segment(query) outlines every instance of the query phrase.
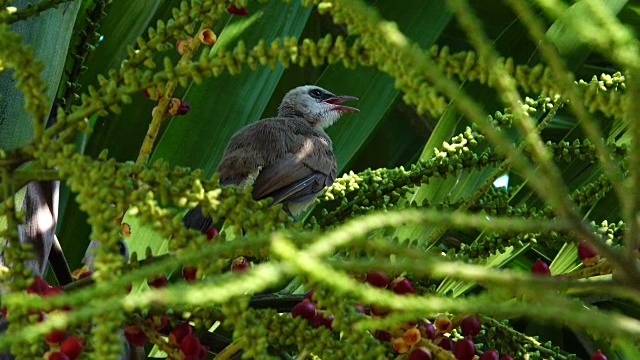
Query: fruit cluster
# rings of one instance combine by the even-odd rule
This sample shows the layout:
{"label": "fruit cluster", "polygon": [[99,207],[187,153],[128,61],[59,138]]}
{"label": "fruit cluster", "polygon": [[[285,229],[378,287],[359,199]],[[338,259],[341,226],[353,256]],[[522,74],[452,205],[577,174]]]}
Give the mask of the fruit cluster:
{"label": "fruit cluster", "polygon": [[[498,352],[494,350],[486,350],[478,357],[473,337],[480,333],[482,327],[479,318],[472,315],[453,321],[445,314],[441,314],[431,321],[423,320],[407,322],[387,329],[379,329],[373,332],[373,336],[382,342],[389,342],[394,352],[411,360],[429,360],[435,357],[440,358],[454,358],[460,360],[467,360],[478,359],[487,360],[498,359]],[[407,295],[414,293],[414,287],[410,280],[405,277],[397,277],[392,280],[382,271],[372,271],[366,274],[366,281],[372,286],[379,288],[389,288],[397,294]],[[371,316],[385,316],[390,312],[372,304],[370,312]],[[455,324],[458,327],[463,337],[455,341],[451,334]],[[512,359],[508,354],[504,354],[499,360],[507,360]]]}
{"label": "fruit cluster", "polygon": [[323,326],[330,330],[333,330],[333,326],[334,316],[325,312],[327,311],[319,310],[317,307],[317,303],[313,299],[314,291],[310,290],[305,296],[301,302],[293,306],[291,313],[293,317],[300,317],[305,319],[311,323],[314,328],[317,328]]}
{"label": "fruit cluster", "polygon": [[[80,336],[72,335],[65,327],[59,329],[55,329],[45,335],[44,340],[48,346],[48,350],[44,356],[45,359],[54,360],[65,360],[76,359],[82,352],[84,348],[84,339]],[[39,276],[34,276],[32,284],[25,290],[29,294],[34,294],[43,297],[55,296],[64,293],[64,288],[51,286],[48,282]],[[47,313],[43,311],[38,311],[31,314],[39,323],[44,320],[48,314],[59,311],[71,311],[67,306],[59,309],[53,309]],[[2,314],[5,318],[9,315],[6,308],[2,308]]]}
{"label": "fruit cluster", "polygon": [[[208,352],[207,347],[201,344],[200,339],[193,332],[193,328],[188,322],[184,322],[177,325],[169,332],[168,343],[171,347],[179,349],[179,356],[185,360],[202,360],[206,359]],[[148,340],[143,328],[139,325],[127,325],[125,328],[125,336],[128,342],[134,346],[144,346]],[[168,323],[168,319],[166,315],[156,317],[148,317],[145,323],[151,326],[152,331],[161,331]]]}

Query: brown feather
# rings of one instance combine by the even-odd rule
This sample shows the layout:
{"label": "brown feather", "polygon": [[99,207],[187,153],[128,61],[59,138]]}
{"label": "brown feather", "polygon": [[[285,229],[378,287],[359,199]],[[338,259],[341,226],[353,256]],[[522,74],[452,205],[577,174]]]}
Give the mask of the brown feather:
{"label": "brown feather", "polygon": [[[287,187],[299,185],[300,181],[312,176],[314,180],[306,186],[275,200],[285,203],[290,199],[296,202],[308,199],[319,192],[325,187],[332,184],[336,175],[336,161],[332,149],[332,142],[323,130],[311,127],[306,120],[298,117],[279,117],[261,120],[242,129],[230,140],[217,170],[220,174],[220,181],[224,184],[240,184],[251,174],[261,168],[260,173],[253,184],[254,188],[253,194],[256,199],[266,198],[279,191],[286,192]],[[266,147],[270,151],[263,151]]]}

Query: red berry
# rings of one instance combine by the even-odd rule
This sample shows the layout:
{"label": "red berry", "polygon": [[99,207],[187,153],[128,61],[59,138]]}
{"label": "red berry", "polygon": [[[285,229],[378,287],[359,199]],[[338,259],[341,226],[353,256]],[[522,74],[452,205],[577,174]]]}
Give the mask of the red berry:
{"label": "red berry", "polygon": [[323,313],[321,312],[316,312],[315,315],[311,321],[312,326],[315,328],[320,327],[322,324],[324,317]]}
{"label": "red berry", "polygon": [[322,326],[326,327],[330,330],[332,330],[332,323],[334,319],[334,315],[330,315],[326,318],[322,312],[316,312],[316,313],[312,321],[312,326],[315,328]]}
{"label": "red berry", "polygon": [[147,281],[149,286],[153,288],[162,288],[167,286],[168,285],[168,281],[166,277],[167,276],[162,275],[160,276],[159,276],[150,281]]}
{"label": "red berry", "polygon": [[175,345],[180,344],[183,339],[188,335],[192,334],[193,330],[190,324],[186,322],[180,324],[175,326],[170,333],[169,338],[169,342]]}
{"label": "red berry", "polygon": [[608,360],[607,358],[601,350],[598,350],[592,355],[590,360]]}
{"label": "red berry", "polygon": [[305,294],[303,299],[313,302],[313,299],[312,299],[315,292],[313,289],[312,289]]}
{"label": "red berry", "polygon": [[196,280],[197,268],[193,267],[188,267],[184,266],[182,270],[182,275],[186,282],[193,282]]}
{"label": "red berry", "polygon": [[433,342],[437,345],[442,348],[446,350],[452,350],[454,346],[454,343],[449,337],[443,336],[438,338]]}
{"label": "red berry", "polygon": [[42,322],[45,318],[46,317],[44,312],[40,311],[33,311],[29,313],[29,319],[36,322]]}
{"label": "red berry", "polygon": [[181,100],[178,108],[176,111],[176,115],[183,115],[187,114],[190,110],[190,105],[188,102],[184,101]]}
{"label": "red berry", "polygon": [[200,352],[201,344],[198,337],[192,334],[188,334],[190,335],[185,336],[180,343],[180,350],[187,356],[191,356],[196,355]]}
{"label": "red berry", "polygon": [[7,316],[7,309],[3,307],[3,308],[0,309],[0,311],[3,317],[6,318]]}
{"label": "red berry", "polygon": [[392,339],[392,334],[389,332],[382,330],[376,330],[373,334],[374,337],[379,340],[385,342],[390,342]]}
{"label": "red berry", "polygon": [[430,350],[424,347],[420,347],[415,349],[410,353],[408,360],[430,360],[432,359]]}
{"label": "red berry", "polygon": [[460,326],[463,336],[475,336],[480,332],[481,328],[481,324],[479,319],[475,316],[466,316],[462,321]]}
{"label": "red berry", "polygon": [[323,317],[323,320],[321,325],[332,331],[333,329],[332,325],[334,320],[334,316],[332,315],[330,315],[326,317]]}
{"label": "red berry", "polygon": [[243,272],[249,269],[251,265],[249,261],[244,257],[243,256],[239,256],[232,261],[231,270],[233,272]]}
{"label": "red berry", "polygon": [[219,231],[214,227],[211,227],[205,231],[206,236],[208,240],[211,240],[218,235],[219,235]]}
{"label": "red berry", "polygon": [[578,255],[580,259],[586,266],[590,266],[596,264],[599,260],[598,252],[587,244],[585,240],[581,240],[578,246]]}
{"label": "red berry", "polygon": [[499,360],[499,355],[497,351],[492,349],[484,352],[483,353],[480,357],[479,360]]}
{"label": "red berry", "polygon": [[147,341],[147,338],[143,331],[138,327],[134,325],[129,325],[125,327],[124,333],[125,337],[129,343],[133,346],[144,346]]}
{"label": "red berry", "polygon": [[50,287],[48,283],[43,279],[39,276],[35,276],[33,280],[34,280],[32,284],[26,289],[27,293],[31,294],[33,293],[37,294],[41,294],[45,291]]}
{"label": "red berry", "polygon": [[310,321],[313,321],[316,315],[316,306],[309,301],[302,301],[294,306],[291,311],[292,317],[301,317]]}
{"label": "red berry", "polygon": [[43,291],[41,295],[44,297],[54,296],[60,294],[64,292],[63,288],[59,287],[49,287]]}
{"label": "red berry", "polygon": [[67,334],[66,331],[62,330],[54,330],[45,335],[45,341],[49,344],[58,344],[64,340]]}
{"label": "red berry", "polygon": [[48,359],[49,360],[70,360],[69,355],[68,357],[65,353],[58,351],[50,353],[49,352]]}
{"label": "red berry", "polygon": [[81,279],[89,277],[94,273],[91,271],[86,271],[79,275],[78,279]]}
{"label": "red berry", "polygon": [[66,354],[69,358],[74,359],[79,356],[83,349],[83,342],[82,338],[76,336],[72,336],[63,341],[60,346],[60,351]]}
{"label": "red berry", "polygon": [[208,354],[208,348],[204,346],[202,346],[201,345],[200,350],[197,356],[197,359],[194,360],[206,360],[206,358]]}
{"label": "red berry", "polygon": [[435,339],[436,335],[436,331],[435,327],[432,323],[426,322],[428,323],[422,323],[418,325],[418,330],[419,328],[422,337],[428,339],[432,340]]}
{"label": "red berry", "polygon": [[540,259],[537,259],[532,266],[531,271],[533,274],[546,276],[550,276],[551,274],[550,270],[548,265]]}
{"label": "red berry", "polygon": [[386,288],[389,282],[389,279],[387,275],[382,271],[371,271],[366,274],[366,281],[370,284],[375,287],[382,288]]}
{"label": "red berry", "polygon": [[475,353],[475,347],[474,343],[471,338],[465,338],[456,342],[454,348],[454,354],[457,360],[470,360],[474,357]]}
{"label": "red berry", "polygon": [[403,277],[396,277],[391,283],[391,287],[395,293],[399,294],[403,294],[414,293],[414,288],[412,284],[407,278]]}
{"label": "red berry", "polygon": [[373,304],[370,307],[371,313],[372,315],[379,316],[384,316],[390,313],[390,311],[388,308],[381,306]]}
{"label": "red berry", "polygon": [[500,359],[501,360],[514,360],[513,357],[512,357],[509,355],[507,354],[505,354],[501,356]]}
{"label": "red berry", "polygon": [[246,8],[244,7],[239,8],[234,5],[232,5],[226,9],[229,14],[241,16],[247,16],[248,14],[248,12]]}
{"label": "red berry", "polygon": [[168,316],[166,315],[149,315],[147,318],[147,322],[155,329],[153,330],[159,331],[163,329],[167,324],[169,320]]}

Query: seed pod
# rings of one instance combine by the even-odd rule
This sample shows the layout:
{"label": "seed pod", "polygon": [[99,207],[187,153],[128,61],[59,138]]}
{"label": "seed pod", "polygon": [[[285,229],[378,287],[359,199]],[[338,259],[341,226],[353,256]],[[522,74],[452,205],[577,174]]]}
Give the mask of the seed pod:
{"label": "seed pod", "polygon": [[450,332],[452,328],[452,324],[450,319],[449,318],[446,314],[440,314],[436,317],[435,322],[435,326],[439,333],[445,333]]}
{"label": "seed pod", "polygon": [[192,38],[193,37],[189,36],[185,39],[178,39],[176,42],[176,49],[180,55],[184,55],[185,52],[187,47],[188,47],[192,40]]}
{"label": "seed pod", "polygon": [[211,29],[207,28],[199,32],[198,36],[200,41],[204,44],[208,45],[212,45],[217,41],[217,37],[216,35]]}
{"label": "seed pod", "polygon": [[421,334],[419,329],[415,328],[411,328],[406,331],[405,332],[403,336],[404,341],[410,346],[417,344],[420,340],[421,338]]}
{"label": "seed pod", "polygon": [[405,342],[403,338],[397,338],[393,340],[392,344],[393,350],[397,353],[401,353],[399,354],[405,353],[409,350],[410,346]]}

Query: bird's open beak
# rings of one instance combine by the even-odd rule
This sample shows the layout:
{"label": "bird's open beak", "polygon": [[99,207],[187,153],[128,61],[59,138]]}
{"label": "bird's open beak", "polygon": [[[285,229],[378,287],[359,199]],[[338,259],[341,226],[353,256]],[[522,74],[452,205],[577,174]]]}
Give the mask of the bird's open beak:
{"label": "bird's open beak", "polygon": [[359,112],[359,109],[352,107],[342,105],[338,105],[345,102],[354,100],[358,100],[358,98],[351,96],[335,96],[323,100],[322,102],[327,103],[333,105],[333,109],[341,112]]}

